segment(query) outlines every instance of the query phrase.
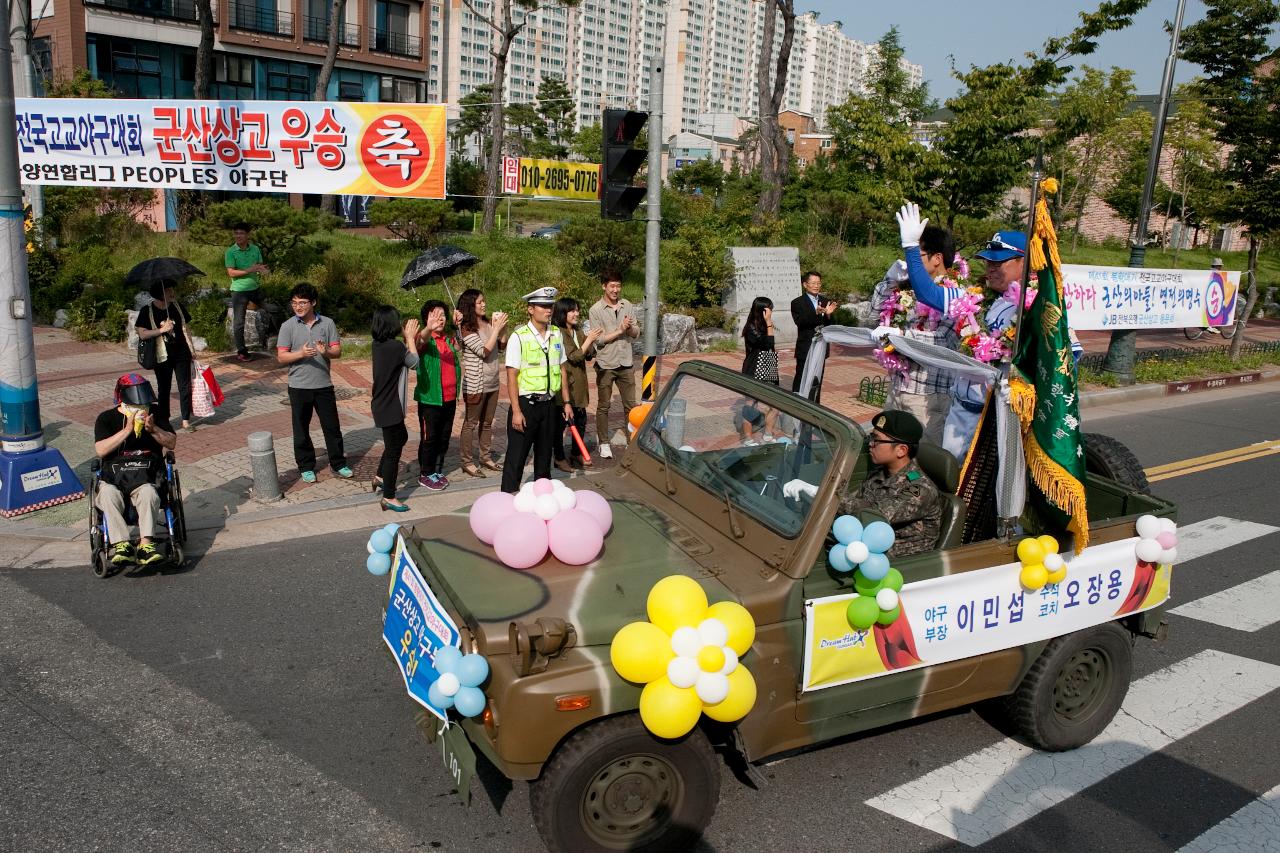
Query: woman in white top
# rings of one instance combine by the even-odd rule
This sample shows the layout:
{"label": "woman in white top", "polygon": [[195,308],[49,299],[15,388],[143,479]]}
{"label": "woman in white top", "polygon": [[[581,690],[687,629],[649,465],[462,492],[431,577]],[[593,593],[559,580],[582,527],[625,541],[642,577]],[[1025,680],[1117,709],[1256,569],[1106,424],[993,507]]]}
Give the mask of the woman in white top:
{"label": "woman in white top", "polygon": [[[486,476],[477,465],[492,471],[503,470],[491,455],[492,424],[498,400],[502,363],[499,352],[506,338],[507,314],[497,311],[491,318],[487,316],[485,298],[481,291],[471,288],[460,295],[457,305],[459,315],[458,334],[462,350],[464,418],[460,441],[461,470],[474,477]],[[473,454],[477,435],[479,447],[478,458]]]}

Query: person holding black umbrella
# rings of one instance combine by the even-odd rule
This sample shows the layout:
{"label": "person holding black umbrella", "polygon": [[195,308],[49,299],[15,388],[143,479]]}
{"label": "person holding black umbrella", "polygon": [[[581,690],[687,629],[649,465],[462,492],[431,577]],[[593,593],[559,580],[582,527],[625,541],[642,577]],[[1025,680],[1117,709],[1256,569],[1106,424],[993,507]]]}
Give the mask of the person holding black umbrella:
{"label": "person holding black umbrella", "polygon": [[176,376],[180,404],[181,428],[188,432],[195,431],[192,422],[192,361],[194,349],[189,330],[190,315],[176,299],[176,282],[162,279],[151,284],[149,291],[152,301],[139,311],[135,326],[141,340],[156,339],[156,362],[154,368],[158,387],[157,414],[162,421],[169,421],[172,384]]}

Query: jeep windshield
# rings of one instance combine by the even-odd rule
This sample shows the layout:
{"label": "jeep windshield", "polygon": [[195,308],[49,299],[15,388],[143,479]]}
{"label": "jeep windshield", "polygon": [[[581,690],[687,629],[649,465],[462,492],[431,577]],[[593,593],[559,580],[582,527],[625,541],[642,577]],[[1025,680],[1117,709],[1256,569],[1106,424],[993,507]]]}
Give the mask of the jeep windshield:
{"label": "jeep windshield", "polygon": [[[759,523],[790,539],[802,533],[812,503],[785,498],[782,487],[795,478],[817,486],[825,479],[838,445],[834,436],[795,412],[804,408],[803,400],[786,394],[783,399],[796,402],[794,407],[780,405],[772,389],[757,391],[730,388],[699,376],[681,373],[676,376],[643,426],[637,440],[640,450],[666,464],[672,478],[681,477],[745,513]],[[761,388],[757,383],[744,382],[743,389]]]}

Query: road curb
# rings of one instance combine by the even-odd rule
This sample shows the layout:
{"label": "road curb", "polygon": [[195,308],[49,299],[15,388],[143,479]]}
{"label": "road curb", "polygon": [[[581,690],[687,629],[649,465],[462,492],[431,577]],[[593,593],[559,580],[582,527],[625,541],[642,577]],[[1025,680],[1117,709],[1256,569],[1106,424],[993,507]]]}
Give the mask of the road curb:
{"label": "road curb", "polygon": [[[1150,383],[1118,388],[1107,388],[1081,392],[1079,402],[1080,409],[1112,405],[1137,400],[1168,396],[1182,396],[1170,394],[1170,386],[1183,383],[1189,380],[1178,380],[1166,383]],[[1258,383],[1262,383],[1280,380],[1280,368],[1271,368],[1265,367],[1258,371],[1243,371],[1239,373],[1225,375],[1220,378],[1230,378],[1261,373]],[[1215,391],[1228,389],[1209,388],[1200,390],[1193,393],[1211,393]]]}

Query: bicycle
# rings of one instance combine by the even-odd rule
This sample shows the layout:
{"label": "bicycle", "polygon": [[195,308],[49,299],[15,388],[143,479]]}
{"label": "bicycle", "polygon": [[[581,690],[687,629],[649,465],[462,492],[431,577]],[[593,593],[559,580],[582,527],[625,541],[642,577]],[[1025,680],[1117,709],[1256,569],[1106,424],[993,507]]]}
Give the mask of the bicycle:
{"label": "bicycle", "polygon": [[[1189,340],[1194,341],[1199,339],[1210,331],[1207,327],[1187,327],[1183,329],[1185,337]],[[1230,340],[1236,334],[1237,326],[1233,323],[1226,326],[1214,327],[1220,334],[1224,340]]]}

